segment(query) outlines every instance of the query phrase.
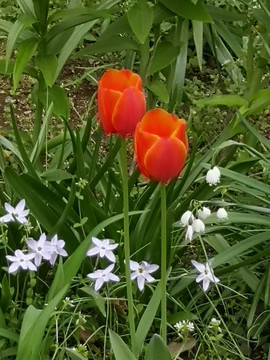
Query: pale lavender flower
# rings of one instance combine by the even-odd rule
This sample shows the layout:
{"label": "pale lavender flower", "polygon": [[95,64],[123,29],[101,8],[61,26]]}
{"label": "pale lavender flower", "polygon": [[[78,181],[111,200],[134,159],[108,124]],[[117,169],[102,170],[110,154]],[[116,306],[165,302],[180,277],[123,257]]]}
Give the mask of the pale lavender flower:
{"label": "pale lavender flower", "polygon": [[50,242],[47,242],[51,249],[50,261],[51,265],[54,265],[58,255],[61,256],[65,257],[69,255],[68,254],[64,248],[65,246],[65,241],[61,239],[58,240],[58,234],[54,235]]}
{"label": "pale lavender flower", "polygon": [[131,274],[131,280],[137,280],[137,284],[140,291],[144,290],[144,286],[145,282],[151,283],[155,281],[155,280],[150,274],[158,270],[159,266],[155,264],[150,264],[145,261],[140,262],[140,263],[130,260],[129,264],[130,268],[133,272]]}
{"label": "pale lavender flower", "polygon": [[27,245],[29,250],[31,254],[34,254],[34,262],[37,267],[41,266],[41,262],[44,258],[46,260],[50,260],[52,255],[52,248],[48,242],[46,241],[46,237],[45,233],[42,233],[38,240],[30,239],[27,241]]}
{"label": "pale lavender flower", "polygon": [[110,240],[109,239],[99,240],[98,238],[94,237],[91,238],[92,242],[95,246],[88,250],[87,255],[88,256],[93,256],[97,255],[102,258],[106,257],[109,260],[114,263],[115,263],[116,259],[114,254],[112,250],[116,249],[118,246],[118,244],[110,244]]}
{"label": "pale lavender flower", "polygon": [[120,281],[120,278],[116,275],[112,273],[112,271],[114,267],[115,264],[113,263],[103,270],[97,270],[94,272],[87,275],[87,276],[95,282],[95,286],[94,287],[95,291],[98,291],[103,285],[103,284],[111,281],[116,282]]}
{"label": "pale lavender flower", "polygon": [[18,221],[20,224],[27,224],[28,220],[27,222],[26,216],[29,214],[29,210],[27,209],[25,209],[25,201],[23,198],[16,206],[15,208],[10,205],[9,203],[5,203],[4,206],[7,213],[7,214],[1,217],[0,219],[0,223],[6,223]]}
{"label": "pale lavender flower", "polygon": [[196,281],[198,283],[202,281],[203,283],[203,291],[205,292],[207,291],[209,287],[211,282],[216,283],[217,283],[220,281],[214,274],[214,272],[211,266],[213,259],[209,259],[205,264],[197,262],[198,261],[192,260],[191,261],[192,264],[200,274],[197,276]]}
{"label": "pale lavender flower", "polygon": [[15,250],[14,256],[7,255],[6,257],[12,264],[8,267],[8,272],[15,275],[20,268],[24,270],[28,270],[35,271],[37,270],[37,268],[33,263],[31,260],[33,260],[35,256],[35,254],[24,254],[21,250],[17,249],[18,250]]}

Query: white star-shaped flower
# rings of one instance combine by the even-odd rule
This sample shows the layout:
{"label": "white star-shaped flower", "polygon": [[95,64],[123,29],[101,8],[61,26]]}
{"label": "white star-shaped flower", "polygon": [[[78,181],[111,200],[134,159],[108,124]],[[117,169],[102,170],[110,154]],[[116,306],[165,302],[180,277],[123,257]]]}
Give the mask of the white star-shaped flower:
{"label": "white star-shaped flower", "polygon": [[50,260],[51,258],[52,249],[51,247],[46,240],[46,236],[43,232],[40,237],[37,241],[33,239],[28,239],[27,244],[29,251],[35,255],[34,260],[35,264],[38,268],[41,264],[42,259]]}
{"label": "white star-shaped flower", "polygon": [[224,209],[226,208],[220,208],[218,209],[216,214],[218,219],[221,220],[226,220],[228,218],[228,214],[226,210]]}
{"label": "white star-shaped flower", "polygon": [[130,270],[132,270],[131,276],[131,280],[137,280],[137,284],[140,291],[144,290],[144,286],[145,282],[151,283],[155,281],[155,280],[150,274],[158,270],[159,266],[155,264],[150,264],[145,261],[140,262],[140,263],[130,260],[129,262]]}
{"label": "white star-shaped flower", "polygon": [[208,171],[206,175],[206,181],[210,186],[215,185],[217,185],[220,181],[220,177],[221,175],[220,171],[217,166],[214,166],[214,168],[209,170]]}
{"label": "white star-shaped flower", "polygon": [[115,263],[116,259],[114,254],[112,250],[116,249],[118,246],[118,244],[110,244],[110,240],[109,239],[99,240],[98,238],[94,237],[91,238],[92,242],[95,246],[88,250],[87,255],[88,256],[93,256],[97,255],[102,258],[106,257],[109,260],[114,263]]}
{"label": "white star-shaped flower", "polygon": [[65,241],[61,239],[58,240],[58,236],[56,233],[51,240],[52,241],[47,242],[51,249],[50,261],[51,265],[54,265],[58,255],[61,256],[65,257],[69,255],[68,254],[64,248],[65,246]]}
{"label": "white star-shaped flower", "polygon": [[198,283],[202,281],[203,283],[203,291],[207,291],[209,287],[211,282],[216,283],[217,283],[220,281],[214,274],[214,272],[211,266],[213,259],[209,259],[205,264],[197,262],[198,261],[192,260],[191,261],[192,264],[200,274],[197,276],[196,281]]}
{"label": "white star-shaped flower", "polygon": [[115,264],[113,263],[103,270],[97,270],[94,272],[87,275],[87,277],[88,277],[94,281],[95,281],[95,285],[94,287],[95,291],[98,291],[103,285],[103,284],[111,281],[116,282],[118,282],[120,279],[117,275],[113,274],[112,271],[114,267]]}
{"label": "white star-shaped flower", "polygon": [[12,264],[8,267],[8,272],[15,275],[20,268],[24,270],[28,270],[35,271],[37,270],[37,268],[33,263],[31,260],[33,260],[35,256],[35,254],[24,254],[21,250],[17,249],[18,250],[15,250],[14,256],[7,255],[6,257]]}
{"label": "white star-shaped flower", "polygon": [[7,214],[1,217],[0,219],[0,223],[6,223],[18,221],[20,224],[27,224],[27,220],[26,217],[29,213],[29,209],[25,209],[25,201],[23,198],[16,206],[15,208],[10,205],[9,203],[5,203],[4,206],[7,213]]}

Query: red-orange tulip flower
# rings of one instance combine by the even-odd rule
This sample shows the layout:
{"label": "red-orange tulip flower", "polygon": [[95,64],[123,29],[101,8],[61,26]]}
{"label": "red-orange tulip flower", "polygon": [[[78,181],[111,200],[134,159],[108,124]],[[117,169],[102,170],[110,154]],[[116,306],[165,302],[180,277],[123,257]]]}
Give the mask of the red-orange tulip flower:
{"label": "red-orange tulip flower", "polygon": [[145,177],[161,182],[164,184],[168,182],[179,175],[184,165],[188,149],[188,145],[186,133],[186,124],[185,120],[177,118],[177,116],[168,113],[164,110],[160,109],[155,109],[147,112],[137,126],[134,137],[135,152],[140,171]]}
{"label": "red-orange tulip flower", "polygon": [[106,134],[116,133],[123,137],[127,137],[133,135],[137,124],[142,118],[146,109],[145,98],[142,87],[142,81],[140,76],[129,70],[124,69],[120,70],[111,69],[106,71],[99,82],[98,87],[98,116],[100,123]]}

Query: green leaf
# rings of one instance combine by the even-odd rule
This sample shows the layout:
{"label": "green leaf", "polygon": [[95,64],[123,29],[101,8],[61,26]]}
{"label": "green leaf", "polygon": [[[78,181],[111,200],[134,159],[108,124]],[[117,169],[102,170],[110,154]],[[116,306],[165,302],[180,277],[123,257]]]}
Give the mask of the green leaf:
{"label": "green leaf", "polygon": [[21,15],[18,19],[13,25],[9,33],[7,41],[6,50],[6,69],[8,66],[8,64],[15,44],[22,30],[28,27],[33,24],[35,20],[32,16],[28,15]]}
{"label": "green leaf", "polygon": [[138,0],[138,2],[130,8],[127,14],[128,21],[132,30],[138,39],[140,43],[144,43],[151,29],[153,22],[154,15],[153,14],[153,8],[149,6],[146,0]]}
{"label": "green leaf", "polygon": [[159,283],[156,288],[154,293],[151,298],[143,315],[141,318],[135,334],[135,354],[137,357],[140,353],[146,338],[157,312],[161,299],[161,284]]}
{"label": "green leaf", "polygon": [[211,18],[208,13],[202,1],[198,0],[197,4],[193,4],[190,0],[183,0],[179,1],[171,0],[159,0],[163,5],[176,14],[187,19],[195,20],[205,22],[211,22]]}
{"label": "green leaf", "polygon": [[45,80],[46,84],[51,87],[54,83],[55,76],[57,65],[57,60],[56,56],[52,54],[47,54],[49,55],[41,56],[43,57],[40,56],[36,58],[36,64],[37,66],[41,71]]}
{"label": "green leaf", "polygon": [[89,286],[85,286],[82,288],[80,288],[80,290],[91,296],[94,300],[98,308],[104,317],[106,317],[107,313],[106,312],[106,299],[103,297],[91,287]]}
{"label": "green leaf", "polygon": [[25,14],[29,15],[34,16],[35,12],[34,13],[34,8],[33,1],[31,0],[17,0],[17,2],[20,7]]}
{"label": "green leaf", "polygon": [[244,114],[246,116],[255,114],[259,113],[263,110],[269,106],[270,102],[270,89],[265,89],[258,92],[253,96],[249,99],[249,106],[247,110]]}
{"label": "green leaf", "polygon": [[112,347],[115,357],[116,360],[136,360],[135,356],[133,354],[126,344],[121,338],[120,336],[111,330],[109,330],[109,334]]}
{"label": "green leaf", "polygon": [[38,44],[38,40],[35,38],[31,38],[22,42],[20,45],[16,59],[14,67],[13,76],[13,90],[15,91],[17,88],[21,75],[22,74],[25,67],[29,60],[31,59],[35,52]]}
{"label": "green leaf", "polygon": [[214,95],[214,96],[196,101],[196,105],[199,107],[210,106],[226,106],[231,107],[236,106],[240,107],[244,106],[246,107],[248,106],[248,102],[243,98],[238,95]]}
{"label": "green leaf", "polygon": [[171,42],[165,41],[163,41],[158,44],[156,49],[154,51],[154,55],[152,60],[151,63],[149,71],[149,75],[152,75],[157,72],[161,70],[173,62],[177,57],[179,53],[180,49],[181,48],[174,46]]}
{"label": "green leaf", "polygon": [[138,44],[132,39],[128,37],[124,36],[119,36],[113,35],[110,37],[100,37],[95,43],[88,46],[76,53],[76,57],[87,56],[93,54],[105,53],[126,50],[138,50]]}
{"label": "green leaf", "polygon": [[199,67],[202,72],[202,68],[203,50],[203,22],[195,20],[192,21],[193,35],[195,44],[196,52],[198,60]]}
{"label": "green leaf", "polygon": [[5,274],[2,281],[1,287],[1,291],[0,306],[3,311],[5,311],[11,303],[12,297],[10,289],[9,282],[7,278],[6,274]]}
{"label": "green leaf", "polygon": [[53,102],[53,112],[56,116],[64,118],[67,122],[69,119],[69,101],[64,89],[58,86],[55,85],[50,88],[47,89],[47,91],[38,94],[40,100],[43,104],[45,106],[49,103]]}
{"label": "green leaf", "polygon": [[18,342],[19,338],[18,334],[14,333],[12,330],[0,327],[0,337],[3,337],[15,342]]}
{"label": "green leaf", "polygon": [[66,351],[70,356],[72,360],[88,360],[88,358],[86,358],[77,352],[71,349],[67,348],[65,348]]}
{"label": "green leaf", "polygon": [[160,99],[163,103],[168,104],[169,102],[169,95],[168,91],[166,87],[161,81],[155,80],[148,85],[147,84],[147,89],[160,98]]}
{"label": "green leaf", "polygon": [[59,181],[71,179],[73,178],[73,175],[69,173],[66,171],[59,169],[50,169],[45,171],[41,174],[41,178],[45,179],[49,181]]}
{"label": "green leaf", "polygon": [[[39,358],[39,355],[42,341],[46,328],[48,322],[55,308],[62,299],[68,290],[68,286],[66,286],[45,306],[43,310],[38,310],[31,306],[26,310],[25,315],[29,308],[28,316],[23,318],[22,329],[21,329],[17,356],[16,360],[35,360]],[[28,345],[31,344],[31,346]]]}
{"label": "green leaf", "polygon": [[145,360],[172,360],[172,358],[164,342],[161,337],[157,334],[154,334],[152,337],[150,342],[147,348],[145,356]]}

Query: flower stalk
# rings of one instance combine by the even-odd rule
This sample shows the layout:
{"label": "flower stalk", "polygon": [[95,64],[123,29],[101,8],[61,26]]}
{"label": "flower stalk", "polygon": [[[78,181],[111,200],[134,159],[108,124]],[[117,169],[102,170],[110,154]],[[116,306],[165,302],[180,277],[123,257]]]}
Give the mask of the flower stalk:
{"label": "flower stalk", "polygon": [[133,306],[132,285],[130,275],[130,255],[129,232],[129,205],[128,182],[127,155],[127,147],[125,139],[121,139],[120,158],[120,164],[122,175],[123,199],[123,205],[124,227],[124,249],[125,265],[126,285],[127,289],[128,311],[128,315],[129,327],[131,339],[131,345],[133,351],[135,348],[135,327]]}
{"label": "flower stalk", "polygon": [[167,212],[166,203],[166,186],[163,184],[160,185],[161,209],[161,290],[161,319],[161,335],[165,343],[167,342],[167,301],[166,295],[167,263],[167,229],[166,210]]}

